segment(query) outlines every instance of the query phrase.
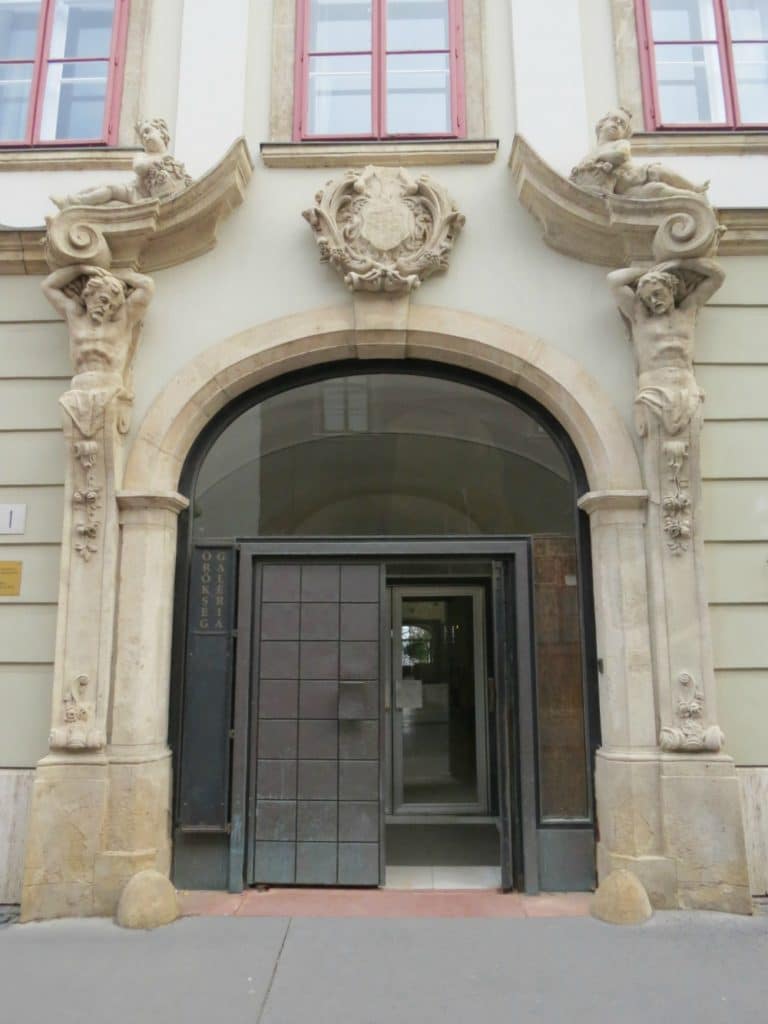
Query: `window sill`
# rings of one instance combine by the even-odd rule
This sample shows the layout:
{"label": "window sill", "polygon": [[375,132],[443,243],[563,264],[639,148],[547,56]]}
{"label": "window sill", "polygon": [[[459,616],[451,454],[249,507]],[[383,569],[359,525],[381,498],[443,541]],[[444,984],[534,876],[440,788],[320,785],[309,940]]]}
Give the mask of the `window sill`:
{"label": "window sill", "polygon": [[263,162],[268,167],[314,168],[319,167],[356,167],[374,163],[381,166],[423,166],[488,163],[494,162],[498,149],[498,139],[465,140],[450,140],[367,141],[363,142],[348,141],[284,143],[270,142],[261,144],[260,149]]}
{"label": "window sill", "polygon": [[768,154],[768,131],[761,130],[749,131],[715,131],[661,131],[649,133],[633,133],[631,141],[633,153],[637,155],[753,155]]}
{"label": "window sill", "polygon": [[65,170],[69,171],[90,169],[105,170],[130,170],[138,148],[93,147],[79,148],[53,147],[47,148],[31,147],[0,148],[0,171],[54,171]]}

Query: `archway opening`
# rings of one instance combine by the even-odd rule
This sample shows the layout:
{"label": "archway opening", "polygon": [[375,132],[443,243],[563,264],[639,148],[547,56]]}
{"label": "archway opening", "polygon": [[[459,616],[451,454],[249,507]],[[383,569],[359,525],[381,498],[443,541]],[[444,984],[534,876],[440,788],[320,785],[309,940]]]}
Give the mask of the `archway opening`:
{"label": "archway opening", "polygon": [[[250,884],[473,884],[558,888],[590,887],[594,874],[591,754],[597,739],[587,535],[575,502],[586,487],[583,469],[569,438],[549,414],[525,396],[472,373],[412,361],[336,364],[275,381],[233,402],[211,423],[188,456],[181,484],[192,501],[180,532],[176,725],[177,764],[176,871],[178,885],[211,884],[211,872],[233,876],[231,840],[212,831],[232,827],[233,803],[243,806],[242,878]],[[220,732],[216,770],[200,765],[200,739],[214,720]],[[365,569],[378,583],[356,597],[345,581]],[[242,759],[223,740],[240,733]],[[211,694],[220,694],[218,715],[211,715]],[[248,723],[238,720],[238,707],[251,709]],[[242,653],[244,627],[250,635],[247,659]]]}

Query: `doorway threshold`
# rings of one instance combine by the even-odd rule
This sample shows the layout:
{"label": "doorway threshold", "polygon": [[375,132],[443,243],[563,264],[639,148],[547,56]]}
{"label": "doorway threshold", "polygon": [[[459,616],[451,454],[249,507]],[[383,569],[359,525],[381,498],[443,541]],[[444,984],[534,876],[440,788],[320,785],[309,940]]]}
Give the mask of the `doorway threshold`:
{"label": "doorway threshold", "polygon": [[385,889],[394,891],[429,890],[451,891],[458,890],[499,890],[501,886],[501,870],[499,866],[447,865],[405,865],[398,864],[386,866]]}
{"label": "doorway threshold", "polygon": [[180,891],[179,898],[182,916],[276,917],[291,918],[525,918],[581,917],[589,915],[590,893],[545,893],[534,896],[485,890],[462,890],[400,891],[388,889],[292,888],[276,888],[263,890],[251,890],[238,894],[204,891]]}

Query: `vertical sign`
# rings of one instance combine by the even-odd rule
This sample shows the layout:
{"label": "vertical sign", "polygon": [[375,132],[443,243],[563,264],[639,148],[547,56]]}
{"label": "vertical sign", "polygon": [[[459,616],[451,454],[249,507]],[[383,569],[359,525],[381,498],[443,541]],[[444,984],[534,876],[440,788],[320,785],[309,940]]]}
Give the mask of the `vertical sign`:
{"label": "vertical sign", "polygon": [[25,534],[26,522],[27,504],[6,504],[4,503],[0,505],[0,534]]}
{"label": "vertical sign", "polygon": [[230,724],[232,695],[235,595],[235,549],[230,546],[195,547],[192,554],[186,649],[186,666],[183,703],[180,771],[179,822],[183,830],[225,831],[227,827],[230,759]]}

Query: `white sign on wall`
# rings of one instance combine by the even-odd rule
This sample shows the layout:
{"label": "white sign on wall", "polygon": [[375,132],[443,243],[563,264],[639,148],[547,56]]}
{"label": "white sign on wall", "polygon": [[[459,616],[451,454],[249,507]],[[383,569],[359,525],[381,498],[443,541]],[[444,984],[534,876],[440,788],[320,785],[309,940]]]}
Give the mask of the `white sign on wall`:
{"label": "white sign on wall", "polygon": [[27,504],[0,504],[0,534],[25,534],[26,522]]}

